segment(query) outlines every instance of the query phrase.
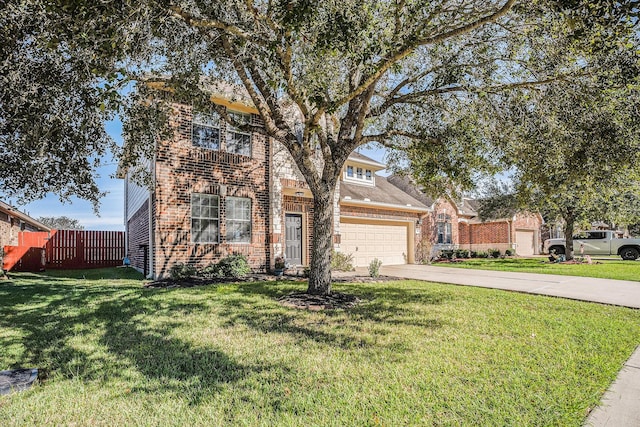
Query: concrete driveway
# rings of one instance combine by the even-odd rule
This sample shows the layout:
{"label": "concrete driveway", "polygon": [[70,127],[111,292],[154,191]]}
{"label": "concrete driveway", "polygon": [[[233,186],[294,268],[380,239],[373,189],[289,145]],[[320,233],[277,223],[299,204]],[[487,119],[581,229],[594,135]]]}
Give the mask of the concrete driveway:
{"label": "concrete driveway", "polygon": [[556,275],[480,270],[424,265],[398,265],[396,266],[382,266],[380,271],[383,275],[461,285],[491,288],[559,297],[622,306],[640,309],[640,282]]}

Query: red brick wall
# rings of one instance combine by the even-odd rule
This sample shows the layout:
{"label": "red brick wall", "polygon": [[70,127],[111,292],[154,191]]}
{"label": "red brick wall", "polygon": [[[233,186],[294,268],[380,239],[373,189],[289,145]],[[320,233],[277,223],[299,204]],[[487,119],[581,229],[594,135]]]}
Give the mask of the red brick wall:
{"label": "red brick wall", "polygon": [[[132,266],[135,267],[141,271],[145,271],[144,260],[144,250],[140,245],[149,245],[149,206],[147,201],[142,206],[131,218],[127,224],[127,255],[129,258]],[[147,272],[150,271],[149,265],[147,265]]]}
{"label": "red brick wall", "polygon": [[[252,157],[191,146],[191,107],[183,105],[175,105],[176,111],[172,124],[176,130],[174,140],[158,143],[155,169],[156,182],[155,193],[155,269],[157,277],[167,276],[171,266],[177,263],[185,263],[201,268],[234,252],[246,255],[253,269],[264,269],[268,264],[269,196],[268,179],[269,167],[268,163],[269,147],[265,137],[256,133],[252,134]],[[219,196],[219,222],[220,244],[191,243],[191,193],[205,193]],[[245,197],[252,200],[252,221],[251,244],[225,243],[225,200],[226,196]],[[221,123],[221,141],[225,136],[225,124]]]}

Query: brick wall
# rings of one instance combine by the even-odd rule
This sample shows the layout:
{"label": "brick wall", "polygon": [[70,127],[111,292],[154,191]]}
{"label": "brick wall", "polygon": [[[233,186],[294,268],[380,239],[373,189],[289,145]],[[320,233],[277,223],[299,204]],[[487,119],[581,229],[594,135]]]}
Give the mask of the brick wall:
{"label": "brick wall", "polygon": [[11,218],[4,212],[0,212],[0,250],[5,246],[13,246],[17,245],[18,241],[18,233],[20,230],[19,221],[15,219]]}
{"label": "brick wall", "polygon": [[[164,141],[158,144],[155,169],[156,182],[155,193],[155,271],[158,278],[167,276],[172,265],[182,263],[203,267],[233,253],[241,253],[246,255],[253,270],[264,269],[269,262],[268,248],[269,212],[269,163],[269,147],[264,136],[254,133],[252,137],[252,157],[192,146],[191,139],[192,114],[191,107],[184,105],[174,105],[175,109],[172,124],[176,131],[172,141]],[[219,196],[219,243],[193,243],[191,233],[191,193],[205,193]],[[245,197],[251,199],[251,243],[226,243],[225,210],[225,197]],[[220,138],[223,145],[226,134],[226,125],[221,122]]]}
{"label": "brick wall", "polygon": [[436,224],[438,221],[438,215],[449,215],[451,224],[452,245],[456,245],[459,241],[459,231],[457,226],[459,219],[457,209],[452,202],[444,198],[439,198],[434,204],[433,212],[426,215],[423,219],[421,229],[423,238],[428,238],[433,244],[437,244],[437,229]]}
{"label": "brick wall", "polygon": [[[127,246],[128,250],[127,255],[130,259],[131,265],[140,271],[145,271],[144,258],[144,249],[142,245],[149,245],[149,207],[148,202],[142,205],[131,217],[131,218],[127,223]],[[150,271],[149,265],[147,265],[146,272]]]}

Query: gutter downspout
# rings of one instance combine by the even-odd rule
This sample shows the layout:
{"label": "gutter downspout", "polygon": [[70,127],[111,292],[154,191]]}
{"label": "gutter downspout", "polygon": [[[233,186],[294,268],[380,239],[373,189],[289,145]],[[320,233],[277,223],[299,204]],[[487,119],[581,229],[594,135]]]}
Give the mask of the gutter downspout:
{"label": "gutter downspout", "polygon": [[155,217],[154,212],[155,198],[156,184],[157,180],[155,167],[157,151],[157,136],[154,140],[154,144],[153,157],[150,163],[152,182],[151,188],[149,190],[148,204],[149,226],[149,278],[156,279],[155,258]]}

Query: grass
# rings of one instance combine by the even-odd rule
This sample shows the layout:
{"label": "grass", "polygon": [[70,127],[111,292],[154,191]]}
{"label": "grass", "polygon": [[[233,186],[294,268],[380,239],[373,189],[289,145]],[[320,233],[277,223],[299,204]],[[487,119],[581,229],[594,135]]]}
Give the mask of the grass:
{"label": "grass", "polygon": [[453,263],[435,263],[436,266],[503,271],[566,275],[635,281],[640,281],[640,262],[616,260],[594,260],[592,264],[583,263],[574,264],[551,263],[545,258],[521,258],[487,259],[475,258]]}
{"label": "grass", "polygon": [[0,369],[37,366],[44,372],[43,381],[29,391],[0,397],[0,418],[4,425],[329,425],[483,425],[580,426],[640,341],[640,311],[547,297],[413,281],[335,285],[336,290],[360,295],[366,302],[351,311],[310,312],[284,308],[276,302],[277,297],[305,288],[303,284],[290,282],[240,283],[181,289],[145,290],[138,279],[98,279],[118,272],[91,272],[92,279],[67,278],[60,274],[15,274],[10,281],[0,281]]}

